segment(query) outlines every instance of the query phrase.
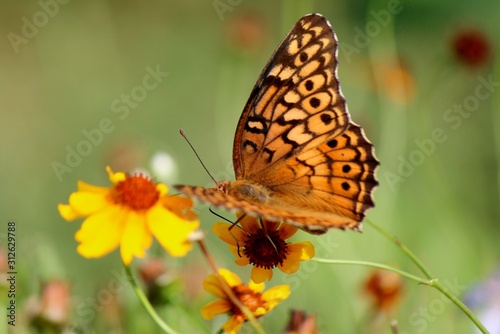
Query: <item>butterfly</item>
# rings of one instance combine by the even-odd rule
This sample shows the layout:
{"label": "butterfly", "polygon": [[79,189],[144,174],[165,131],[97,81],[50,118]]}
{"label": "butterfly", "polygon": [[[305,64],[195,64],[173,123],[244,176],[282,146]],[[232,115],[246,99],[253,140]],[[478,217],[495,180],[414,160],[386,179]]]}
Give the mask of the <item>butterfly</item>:
{"label": "butterfly", "polygon": [[233,158],[236,180],[218,182],[215,188],[180,185],[175,186],[180,192],[214,206],[272,220],[285,221],[313,234],[320,234],[331,228],[359,230],[366,210],[374,206],[372,191],[378,184],[375,171],[379,163],[375,156],[373,146],[366,137],[362,128],[351,121],[345,99],[341,92],[337,72],[338,41],[330,24],[321,14],[310,14],[301,18],[284,38],[264,68],[252,91],[238,123],[234,139]]}

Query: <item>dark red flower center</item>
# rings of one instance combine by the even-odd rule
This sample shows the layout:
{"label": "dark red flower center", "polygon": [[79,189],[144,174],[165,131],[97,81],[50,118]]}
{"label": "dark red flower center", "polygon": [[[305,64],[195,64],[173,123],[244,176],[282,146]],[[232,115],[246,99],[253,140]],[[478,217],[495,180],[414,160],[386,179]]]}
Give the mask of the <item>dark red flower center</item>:
{"label": "dark red flower center", "polygon": [[279,265],[282,265],[287,256],[288,250],[288,244],[279,235],[279,230],[270,230],[259,229],[255,234],[248,234],[244,242],[244,248],[243,253],[249,258],[249,262],[255,266],[267,269],[271,269]]}
{"label": "dark red flower center", "polygon": [[156,184],[152,182],[149,178],[141,174],[136,174],[134,175],[127,175],[126,179],[116,184],[111,192],[112,199],[114,203],[123,205],[135,210],[143,210],[148,209],[154,205],[158,201],[160,194],[156,187]]}

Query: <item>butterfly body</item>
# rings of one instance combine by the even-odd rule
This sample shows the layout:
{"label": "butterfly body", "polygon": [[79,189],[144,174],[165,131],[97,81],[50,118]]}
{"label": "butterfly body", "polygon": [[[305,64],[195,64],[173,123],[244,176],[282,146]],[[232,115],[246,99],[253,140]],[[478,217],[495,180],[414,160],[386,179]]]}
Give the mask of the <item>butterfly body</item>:
{"label": "butterfly body", "polygon": [[378,183],[375,177],[375,170],[379,163],[375,157],[371,143],[367,140],[361,127],[351,122],[346,103],[337,78],[337,39],[327,20],[319,14],[303,16],[285,37],[265,67],[252,91],[237,126],[233,149],[233,158],[236,180],[219,182],[215,188],[207,188],[188,186],[175,186],[181,192],[218,207],[275,220],[287,221],[311,233],[324,233],[328,228],[359,229],[365,211],[374,206],[371,193]]}

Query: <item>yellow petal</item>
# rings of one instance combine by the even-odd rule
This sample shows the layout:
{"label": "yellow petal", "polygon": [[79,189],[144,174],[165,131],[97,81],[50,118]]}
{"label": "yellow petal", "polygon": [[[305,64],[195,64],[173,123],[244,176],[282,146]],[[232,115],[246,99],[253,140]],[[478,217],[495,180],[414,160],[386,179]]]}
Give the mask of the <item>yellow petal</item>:
{"label": "yellow petal", "polygon": [[232,316],[222,327],[223,330],[228,334],[237,334],[240,328],[243,323],[243,321],[242,317],[234,316]]}
{"label": "yellow petal", "polygon": [[224,299],[228,297],[222,288],[218,277],[213,274],[209,274],[203,281],[203,286],[206,291],[214,295],[219,298]]}
{"label": "yellow petal", "polygon": [[249,264],[250,262],[248,257],[244,254],[243,249],[240,248],[239,254],[238,251],[238,247],[234,246],[228,245],[229,249],[231,252],[236,258],[235,263],[241,266],[245,266]]}
{"label": "yellow petal", "polygon": [[296,260],[289,259],[287,258],[283,263],[283,265],[278,265],[278,268],[285,273],[290,274],[295,273],[300,267],[300,261]]}
{"label": "yellow petal", "polygon": [[229,313],[231,309],[231,303],[226,300],[216,300],[202,307],[201,312],[203,318],[207,320],[209,320],[213,318],[218,315],[223,314]]}
{"label": "yellow petal", "polygon": [[69,205],[59,204],[58,207],[59,214],[67,221],[70,221],[80,218],[85,216],[81,214],[76,211]]}
{"label": "yellow petal", "polygon": [[265,286],[265,284],[263,283],[257,283],[252,280],[250,280],[248,284],[248,286],[251,290],[255,292],[260,293],[264,290]]}
{"label": "yellow petal", "polygon": [[267,269],[260,267],[256,267],[254,266],[251,273],[251,279],[256,283],[261,283],[265,281],[266,280],[271,280],[273,276],[273,272],[271,269]]}
{"label": "yellow petal", "polygon": [[286,223],[282,223],[279,230],[279,235],[281,238],[281,239],[285,240],[289,238],[297,232],[298,228],[292,225]]}
{"label": "yellow petal", "polygon": [[288,285],[280,285],[269,289],[262,294],[262,299],[267,302],[266,303],[266,307],[269,311],[270,310],[275,307],[278,303],[288,298],[291,292],[290,290],[290,286]]}
{"label": "yellow petal", "polygon": [[192,249],[192,245],[187,239],[192,232],[197,229],[199,225],[199,221],[187,221],[167,210],[159,203],[149,209],[146,215],[147,219],[147,225],[152,233],[162,246],[164,248],[173,256],[185,256],[188,251]]}
{"label": "yellow petal", "polygon": [[219,222],[214,224],[212,228],[212,232],[218,236],[222,240],[230,245],[236,246],[238,240],[241,247],[242,240],[246,239],[246,233],[242,229],[237,226],[235,226],[230,230],[231,225],[226,223]]}
{"label": "yellow petal", "polygon": [[159,192],[160,196],[163,196],[168,193],[168,188],[165,184],[161,183],[157,183],[156,186],[156,190]]}
{"label": "yellow petal", "polygon": [[113,184],[117,184],[117,183],[122,181],[126,179],[126,174],[122,172],[113,173],[110,167],[108,166],[107,165],[106,169],[108,176],[110,180]]}
{"label": "yellow petal", "polygon": [[141,258],[145,256],[145,250],[151,246],[152,240],[152,236],[146,224],[146,218],[144,214],[139,214],[134,211],[130,211],[126,217],[124,229],[122,234],[120,251],[122,259],[125,265],[129,265],[134,256]]}
{"label": "yellow petal", "polygon": [[77,186],[79,192],[84,192],[103,193],[109,191],[109,188],[97,186],[92,185],[82,181],[78,181]]}
{"label": "yellow petal", "polygon": [[304,261],[310,259],[315,256],[315,250],[313,244],[308,241],[304,241],[306,242],[302,242],[292,243],[288,245],[288,250],[287,259]]}
{"label": "yellow petal", "polygon": [[122,222],[124,221],[126,212],[118,207],[116,206],[111,206],[95,214],[90,216],[83,222],[79,231],[75,234],[75,238],[80,244],[77,249],[79,254],[87,258],[94,258],[103,256],[115,249],[119,245],[123,228]]}
{"label": "yellow petal", "polygon": [[235,274],[227,269],[223,268],[219,268],[219,273],[224,279],[228,284],[231,288],[232,287],[242,284],[242,283],[239,277]]}
{"label": "yellow petal", "polygon": [[107,206],[112,205],[108,198],[108,192],[75,192],[70,195],[69,201],[69,205],[73,208],[73,210],[83,216],[90,215],[97,212],[101,210]]}

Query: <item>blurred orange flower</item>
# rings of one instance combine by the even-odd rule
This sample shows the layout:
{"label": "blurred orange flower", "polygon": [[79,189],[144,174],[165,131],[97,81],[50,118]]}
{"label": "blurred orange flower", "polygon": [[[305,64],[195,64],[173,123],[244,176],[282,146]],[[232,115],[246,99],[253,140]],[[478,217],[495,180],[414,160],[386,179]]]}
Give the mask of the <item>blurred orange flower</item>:
{"label": "blurred orange flower", "polygon": [[391,271],[377,269],[372,272],[365,282],[364,287],[365,292],[373,298],[374,306],[374,310],[377,312],[389,312],[393,310],[398,303],[401,297],[402,291],[402,280],[399,274]]}

